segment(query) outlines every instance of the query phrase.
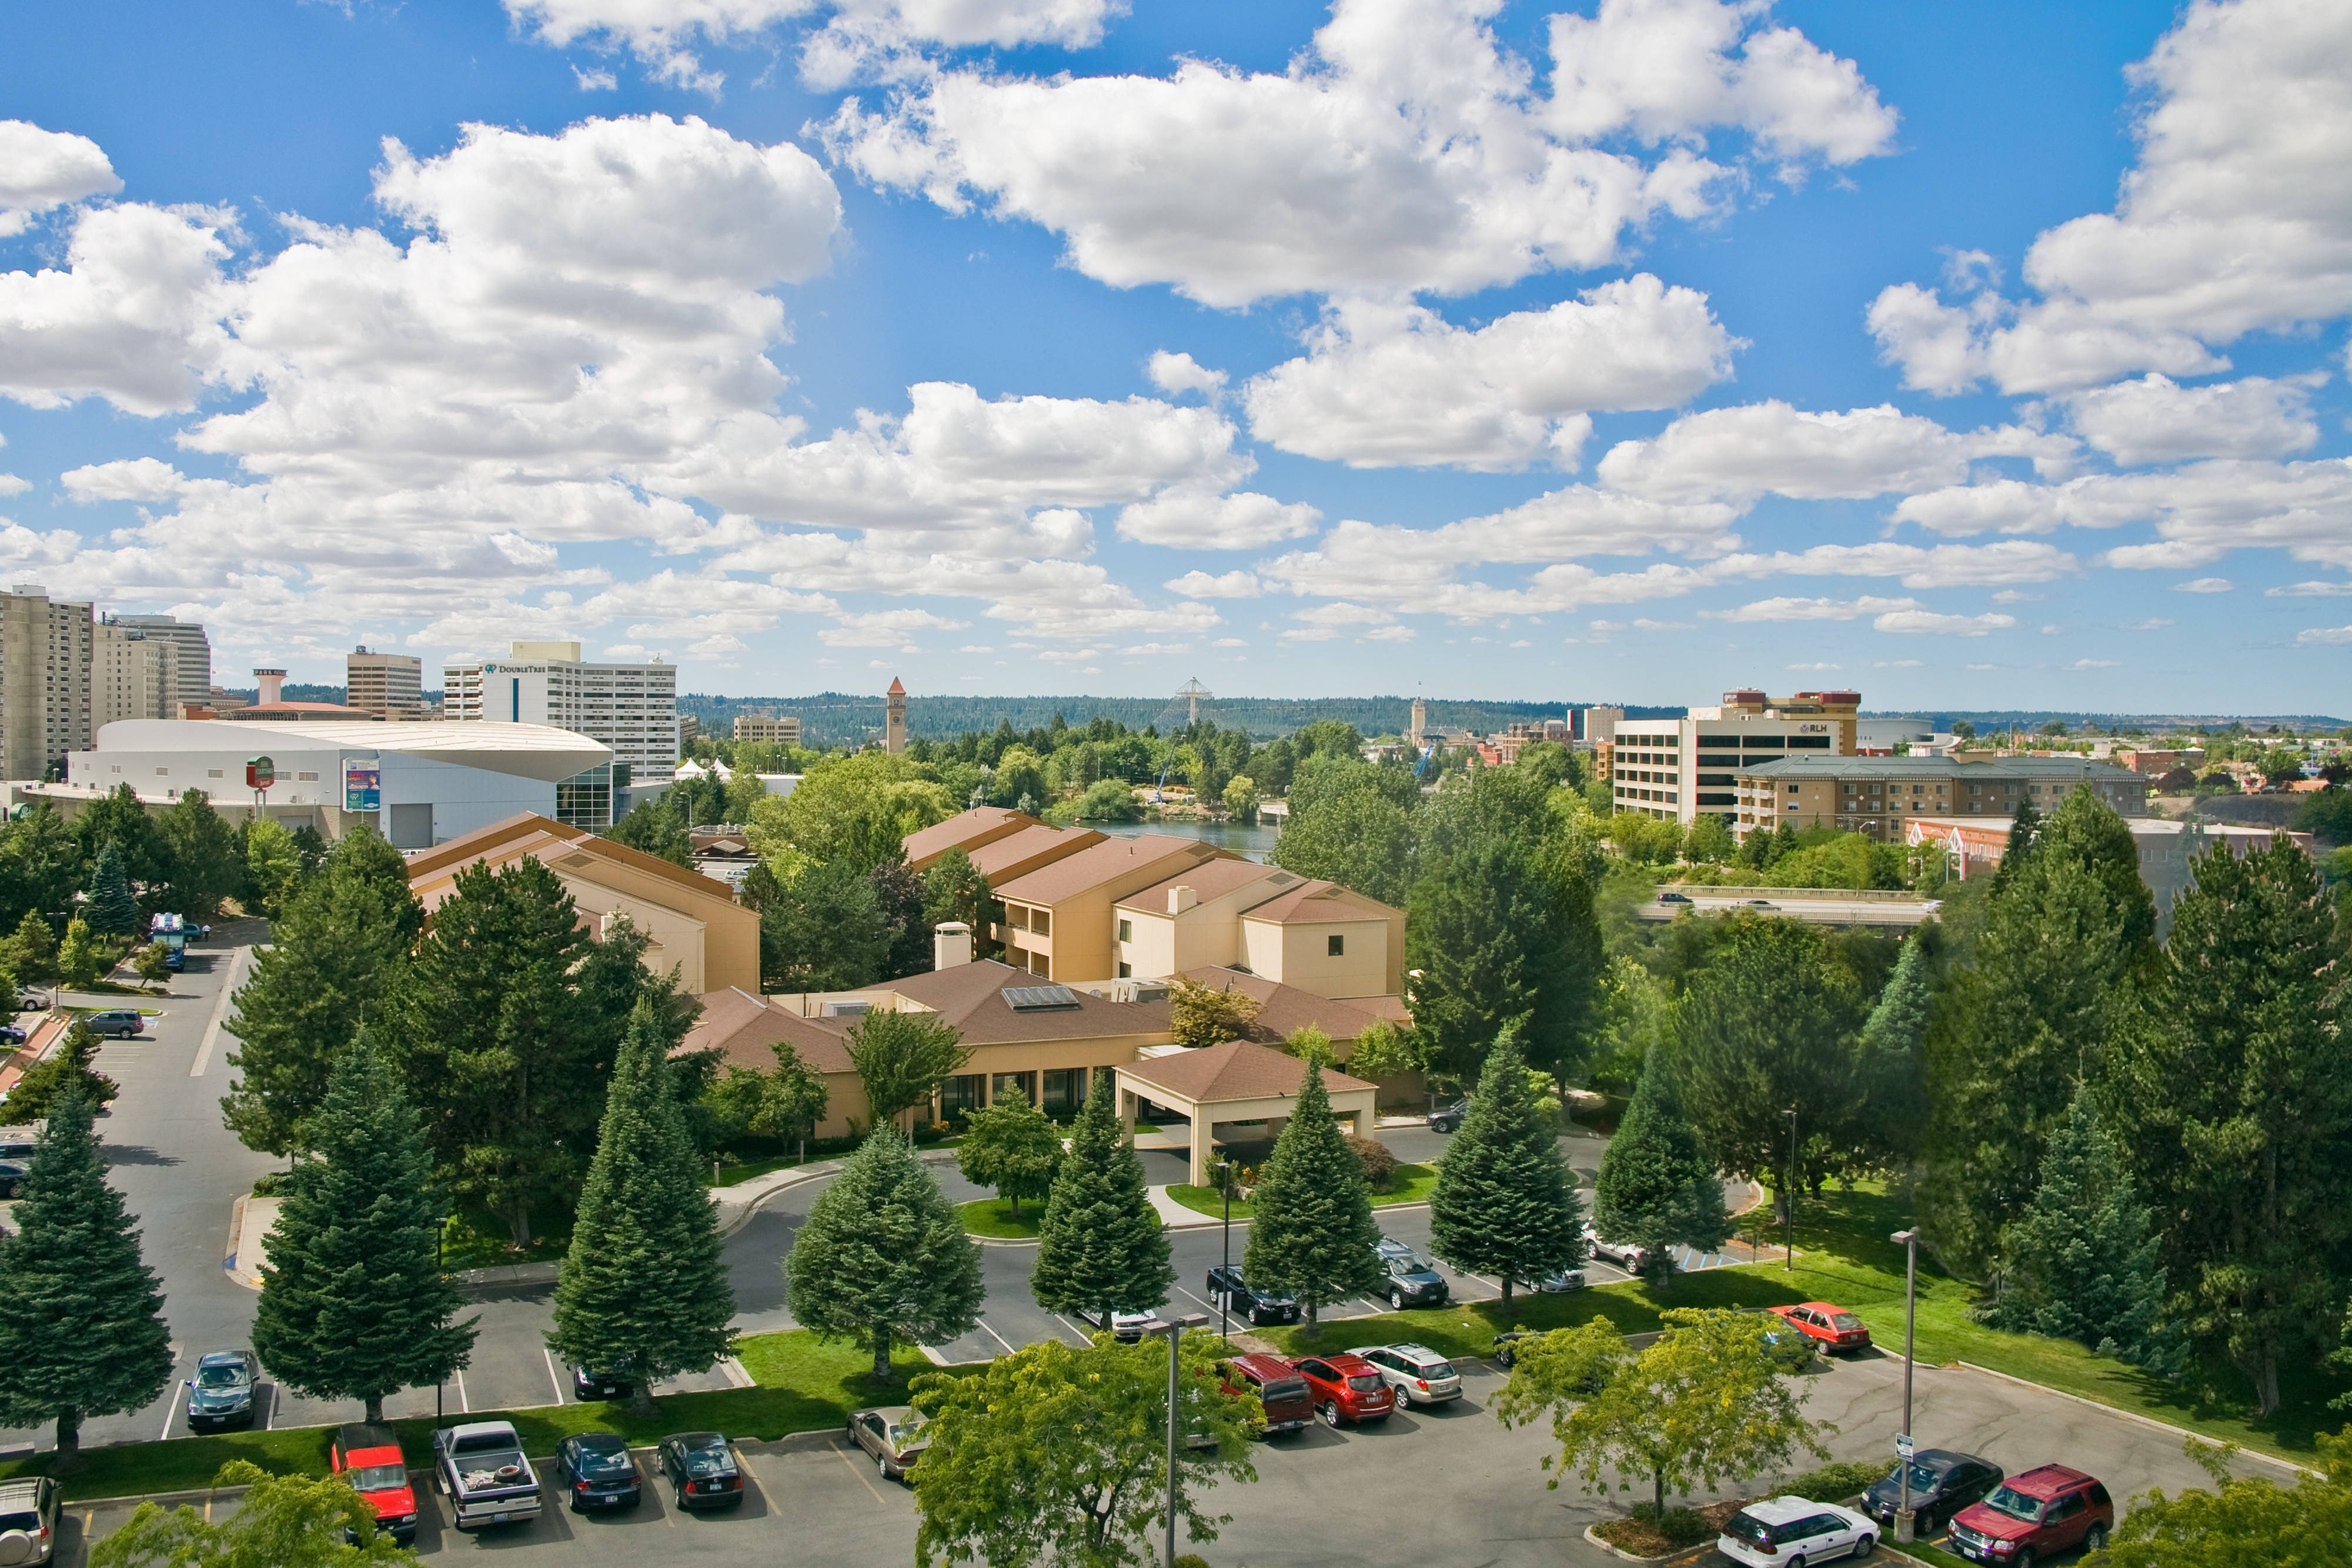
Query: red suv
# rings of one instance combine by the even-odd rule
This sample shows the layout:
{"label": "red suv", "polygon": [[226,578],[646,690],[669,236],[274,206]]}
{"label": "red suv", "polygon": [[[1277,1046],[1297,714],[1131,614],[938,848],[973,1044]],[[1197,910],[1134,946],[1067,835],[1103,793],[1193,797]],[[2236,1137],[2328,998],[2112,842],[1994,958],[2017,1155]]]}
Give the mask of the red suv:
{"label": "red suv", "polygon": [[1298,1430],[1314,1418],[1313,1400],[1307,1382],[1290,1363],[1271,1354],[1254,1353],[1230,1357],[1219,1366],[1226,1393],[1255,1392],[1264,1410],[1265,1421],[1261,1435],[1267,1436]]}
{"label": "red suv", "polygon": [[2105,1544],[2115,1521],[2115,1509],[2106,1489],[2094,1478],[2066,1467],[2050,1464],[2010,1478],[1986,1499],[1965,1509],[1951,1522],[1948,1537],[1953,1550],[1968,1560],[2009,1568],[2031,1568],[2037,1561],[2079,1546],[2095,1552]]}
{"label": "red suv", "polygon": [[1773,1306],[1769,1310],[1785,1320],[1802,1335],[1816,1343],[1824,1354],[1855,1353],[1871,1348],[1871,1339],[1867,1327],[1858,1316],[1843,1308],[1820,1301],[1793,1305]]}
{"label": "red suv", "polygon": [[1395,1395],[1375,1365],[1358,1354],[1340,1353],[1319,1357],[1307,1357],[1296,1363],[1297,1371],[1305,1381],[1317,1415],[1328,1427],[1385,1419],[1394,1409]]}

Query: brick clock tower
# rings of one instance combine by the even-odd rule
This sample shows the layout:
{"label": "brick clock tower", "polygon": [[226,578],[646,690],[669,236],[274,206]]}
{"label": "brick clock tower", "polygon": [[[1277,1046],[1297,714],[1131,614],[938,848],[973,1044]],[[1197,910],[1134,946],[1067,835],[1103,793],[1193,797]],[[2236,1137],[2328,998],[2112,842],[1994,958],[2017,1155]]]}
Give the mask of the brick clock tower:
{"label": "brick clock tower", "polygon": [[887,693],[887,709],[884,745],[887,753],[902,755],[907,749],[907,694],[902,681],[895,676]]}

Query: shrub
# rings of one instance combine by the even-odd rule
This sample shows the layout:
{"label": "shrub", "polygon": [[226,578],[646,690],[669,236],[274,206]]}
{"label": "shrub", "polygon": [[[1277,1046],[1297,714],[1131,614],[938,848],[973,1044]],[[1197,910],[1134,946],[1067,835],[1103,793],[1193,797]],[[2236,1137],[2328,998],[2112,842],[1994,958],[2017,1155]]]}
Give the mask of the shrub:
{"label": "shrub", "polygon": [[1890,1461],[1861,1461],[1828,1465],[1794,1477],[1781,1488],[1781,1495],[1792,1495],[1821,1502],[1840,1502],[1863,1491],[1890,1472]]}
{"label": "shrub", "polygon": [[1368,1186],[1374,1192],[1387,1192],[1394,1185],[1395,1174],[1399,1163],[1393,1152],[1384,1144],[1375,1139],[1366,1139],[1350,1134],[1346,1137],[1347,1145],[1356,1154],[1361,1164]]}

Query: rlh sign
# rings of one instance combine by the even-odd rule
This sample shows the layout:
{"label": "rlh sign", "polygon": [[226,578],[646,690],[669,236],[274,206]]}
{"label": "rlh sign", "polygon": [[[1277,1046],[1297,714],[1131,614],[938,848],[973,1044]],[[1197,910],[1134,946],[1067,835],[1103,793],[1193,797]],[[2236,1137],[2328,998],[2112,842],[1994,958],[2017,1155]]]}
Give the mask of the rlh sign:
{"label": "rlh sign", "polygon": [[381,809],[381,768],[379,762],[347,762],[344,768],[343,810],[353,812],[375,812]]}

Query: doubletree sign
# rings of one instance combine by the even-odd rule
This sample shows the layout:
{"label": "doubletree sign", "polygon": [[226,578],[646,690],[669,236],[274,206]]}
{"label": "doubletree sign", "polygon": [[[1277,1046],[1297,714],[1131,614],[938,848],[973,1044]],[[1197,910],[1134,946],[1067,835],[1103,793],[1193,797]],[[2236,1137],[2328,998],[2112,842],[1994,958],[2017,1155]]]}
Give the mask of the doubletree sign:
{"label": "doubletree sign", "polygon": [[274,759],[267,756],[258,756],[248,759],[245,768],[247,786],[257,790],[265,790],[275,783]]}

